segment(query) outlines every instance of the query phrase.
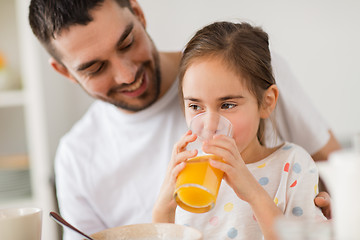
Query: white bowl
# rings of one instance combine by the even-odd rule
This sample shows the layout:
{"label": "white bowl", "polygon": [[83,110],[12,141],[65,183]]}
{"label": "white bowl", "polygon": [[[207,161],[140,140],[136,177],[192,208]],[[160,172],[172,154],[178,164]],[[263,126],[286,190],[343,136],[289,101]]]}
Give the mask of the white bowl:
{"label": "white bowl", "polygon": [[202,233],[196,229],[182,225],[166,223],[147,223],[141,224],[128,225],[107,229],[91,235],[94,239],[99,240],[163,240],[202,240],[203,238]]}

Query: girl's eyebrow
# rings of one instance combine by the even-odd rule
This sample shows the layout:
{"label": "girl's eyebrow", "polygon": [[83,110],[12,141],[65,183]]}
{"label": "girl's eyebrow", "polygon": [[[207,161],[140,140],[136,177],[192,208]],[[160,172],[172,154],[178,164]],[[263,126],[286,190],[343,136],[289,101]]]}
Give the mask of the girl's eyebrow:
{"label": "girl's eyebrow", "polygon": [[200,102],[201,100],[196,98],[190,97],[184,97],[184,100],[195,101],[196,102]]}
{"label": "girl's eyebrow", "polygon": [[241,95],[231,95],[229,96],[225,96],[218,99],[222,101],[223,101],[231,99],[240,99],[245,97]]}
{"label": "girl's eyebrow", "polygon": [[[228,95],[230,96],[225,96],[217,99],[220,101],[224,101],[232,99],[241,99],[245,97],[241,95]],[[184,100],[192,101],[197,102],[201,102],[201,100],[197,98],[193,97],[184,97]]]}

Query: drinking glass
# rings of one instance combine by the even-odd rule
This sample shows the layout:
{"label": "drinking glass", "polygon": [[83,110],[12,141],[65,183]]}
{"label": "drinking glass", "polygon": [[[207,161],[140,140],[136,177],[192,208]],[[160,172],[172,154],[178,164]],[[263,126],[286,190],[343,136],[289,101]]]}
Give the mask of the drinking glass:
{"label": "drinking glass", "polygon": [[187,160],[185,168],[179,173],[176,183],[174,197],[178,205],[185,210],[195,213],[203,213],[212,209],[215,205],[218,193],[223,176],[223,172],[220,170],[212,167],[209,162],[210,159],[220,161],[224,161],[221,157],[211,154],[205,153],[202,149],[203,142],[206,140],[211,139],[216,135],[221,135],[232,136],[232,125],[229,120],[217,113],[202,113],[197,115],[191,120],[189,128],[197,135],[197,139],[193,142],[188,144],[187,150],[197,149],[198,153],[196,157]]}

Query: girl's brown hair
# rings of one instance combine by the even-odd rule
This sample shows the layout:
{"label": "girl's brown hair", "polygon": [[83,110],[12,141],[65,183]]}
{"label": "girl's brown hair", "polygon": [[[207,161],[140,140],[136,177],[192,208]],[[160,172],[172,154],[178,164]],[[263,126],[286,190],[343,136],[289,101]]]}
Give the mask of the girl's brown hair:
{"label": "girl's brown hair", "polygon": [[[195,60],[204,59],[211,57],[220,58],[232,70],[244,79],[244,83],[257,99],[259,108],[263,101],[263,94],[271,85],[276,84],[272,71],[271,62],[271,57],[269,47],[268,34],[259,27],[254,27],[247,23],[216,22],[203,28],[196,33],[185,47],[180,66],[179,77],[179,90],[181,98],[183,99],[182,86],[183,78],[186,71]],[[258,130],[257,136],[261,144],[263,144],[264,128],[264,120],[261,119]]]}

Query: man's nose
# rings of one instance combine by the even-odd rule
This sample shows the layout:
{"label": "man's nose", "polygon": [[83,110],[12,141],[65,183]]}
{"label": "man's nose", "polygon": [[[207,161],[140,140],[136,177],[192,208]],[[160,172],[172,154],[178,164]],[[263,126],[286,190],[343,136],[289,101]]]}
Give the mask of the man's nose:
{"label": "man's nose", "polygon": [[113,78],[116,83],[121,84],[126,83],[124,84],[129,84],[135,81],[135,77],[138,67],[134,63],[129,60],[118,58],[117,58],[113,60]]}

